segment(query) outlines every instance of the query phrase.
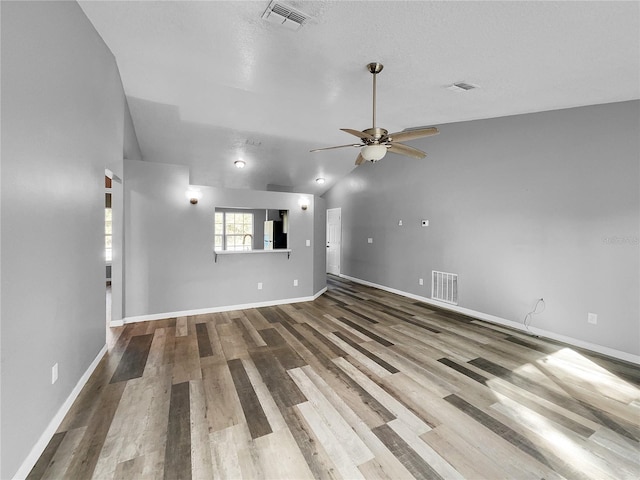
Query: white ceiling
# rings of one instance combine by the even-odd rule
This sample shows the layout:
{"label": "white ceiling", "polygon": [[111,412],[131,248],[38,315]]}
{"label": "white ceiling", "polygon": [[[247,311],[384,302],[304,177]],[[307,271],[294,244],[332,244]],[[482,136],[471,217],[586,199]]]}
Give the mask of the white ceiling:
{"label": "white ceiling", "polygon": [[[442,2],[420,1],[283,1],[311,18],[296,32],[261,19],[270,1],[79,1],[81,6],[116,58],[145,160],[191,166],[191,183],[234,188],[267,189],[268,184],[291,187],[294,191],[320,194],[353,168],[357,151],[354,147],[309,154],[311,148],[352,143],[355,139],[338,128],[364,129],[371,126],[371,77],[364,66],[374,60],[386,66],[378,78],[377,124],[391,132],[414,126],[441,126],[440,141],[446,134],[446,123],[620,101],[640,98],[640,2],[510,1]],[[459,80],[481,87],[461,94],[445,89]],[[248,163],[244,171],[233,168],[233,161],[241,157]],[[389,154],[383,161],[417,161]],[[327,177],[325,186],[315,185],[315,177]],[[428,150],[428,138],[419,143]]]}

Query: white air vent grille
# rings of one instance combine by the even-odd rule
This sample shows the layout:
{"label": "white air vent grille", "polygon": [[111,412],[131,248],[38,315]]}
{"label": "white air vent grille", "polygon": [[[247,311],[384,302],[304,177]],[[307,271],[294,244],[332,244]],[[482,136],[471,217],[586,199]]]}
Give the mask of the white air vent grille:
{"label": "white air vent grille", "polygon": [[308,17],[286,5],[272,1],[261,17],[271,23],[273,23],[281,25],[291,30],[297,30],[304,24]]}
{"label": "white air vent grille", "polygon": [[272,12],[276,13],[281,16],[289,20],[302,24],[306,20],[305,16],[294,11],[290,10],[279,4],[273,4]]}
{"label": "white air vent grille", "polygon": [[432,271],[432,299],[441,301],[457,305],[458,301],[458,275],[450,273],[436,271]]}

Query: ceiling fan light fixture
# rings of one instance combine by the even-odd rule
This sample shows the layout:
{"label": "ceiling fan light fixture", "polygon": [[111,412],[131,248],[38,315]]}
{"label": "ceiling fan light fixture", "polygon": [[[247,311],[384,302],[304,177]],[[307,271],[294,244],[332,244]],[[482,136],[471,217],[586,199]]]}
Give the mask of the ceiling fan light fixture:
{"label": "ceiling fan light fixture", "polygon": [[362,148],[361,153],[362,157],[367,161],[376,162],[382,159],[386,154],[387,150],[386,146],[377,144],[378,145],[367,145]]}

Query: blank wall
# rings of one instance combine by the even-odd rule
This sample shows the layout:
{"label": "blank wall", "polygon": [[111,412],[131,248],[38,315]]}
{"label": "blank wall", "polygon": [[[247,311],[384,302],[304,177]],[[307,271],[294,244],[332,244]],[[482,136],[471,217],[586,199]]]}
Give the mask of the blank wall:
{"label": "blank wall", "polygon": [[[459,274],[459,306],[520,323],[541,296],[547,304],[544,312],[534,317],[533,326],[560,335],[634,355],[640,354],[639,265],[640,210],[639,185],[639,133],[640,101],[627,102],[443,125],[440,135],[410,143],[428,152],[426,160],[416,160],[390,154],[379,163],[361,165],[326,194],[327,208],[342,207],[343,228],[342,274],[430,298],[432,269]],[[587,324],[588,312],[598,313],[598,325]],[[430,220],[430,227],[420,227],[422,218]],[[424,286],[418,286],[418,278],[425,279]]]}

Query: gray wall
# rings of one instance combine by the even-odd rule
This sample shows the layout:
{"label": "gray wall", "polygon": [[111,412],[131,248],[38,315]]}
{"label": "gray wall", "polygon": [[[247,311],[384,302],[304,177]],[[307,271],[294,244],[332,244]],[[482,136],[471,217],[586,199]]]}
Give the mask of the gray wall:
{"label": "gray wall", "polygon": [[[122,171],[124,108],[125,100],[115,60],[75,2],[2,2],[2,68],[1,287],[1,399],[2,405],[0,478],[12,477],[105,343],[104,182],[105,168]],[[51,386],[51,368],[56,361],[59,365],[59,380]]]}
{"label": "gray wall", "polygon": [[[125,318],[135,317],[312,296],[314,292],[314,259],[313,246],[307,247],[306,240],[314,241],[314,219],[312,210],[302,211],[298,204],[300,194],[243,190],[234,190],[200,186],[203,196],[197,205],[191,205],[185,197],[189,179],[188,167],[141,161],[127,161],[125,165]],[[238,208],[289,209],[290,232],[288,238],[291,258],[287,259],[287,253],[254,253],[219,255],[215,264],[213,253],[213,220],[216,206]],[[263,290],[257,290],[258,281],[263,283]],[[298,279],[298,287],[293,286],[293,279]]]}
{"label": "gray wall", "polygon": [[326,287],[326,203],[324,199],[316,195],[313,202],[314,226],[314,238],[312,242],[314,250],[314,292],[317,293]]}
{"label": "gray wall", "polygon": [[[459,273],[459,306],[519,322],[541,296],[546,300],[546,311],[534,317],[533,325],[556,334],[635,355],[640,354],[639,266],[639,101],[627,102],[444,125],[440,135],[411,143],[429,153],[425,160],[415,160],[390,154],[378,164],[366,164],[357,168],[326,194],[327,208],[342,207],[343,230],[342,273],[420,296],[431,297],[431,270]],[[587,312],[598,313],[598,325],[587,324]],[[430,219],[430,227],[420,227],[420,219]],[[425,278],[424,286],[418,286],[418,278]]]}
{"label": "gray wall", "polygon": [[[123,186],[121,177],[115,175],[112,179],[112,246],[111,279],[111,320],[121,320],[123,317],[123,259],[124,243],[123,192]],[[127,131],[125,123],[125,132]]]}
{"label": "gray wall", "polygon": [[[135,160],[143,160],[135,130],[129,108],[128,103],[125,103],[124,118],[124,125],[123,154],[123,158]],[[123,174],[121,162],[117,169],[119,170],[114,171],[120,178]]]}

